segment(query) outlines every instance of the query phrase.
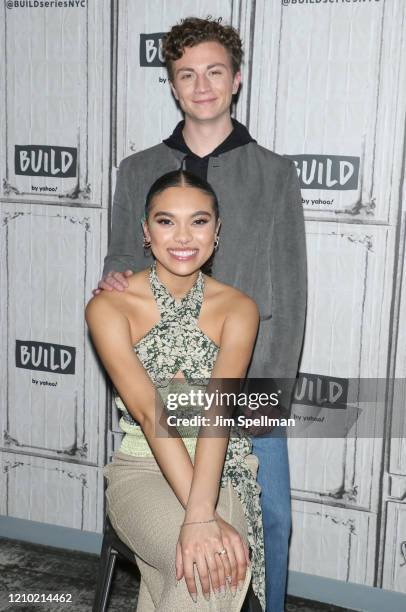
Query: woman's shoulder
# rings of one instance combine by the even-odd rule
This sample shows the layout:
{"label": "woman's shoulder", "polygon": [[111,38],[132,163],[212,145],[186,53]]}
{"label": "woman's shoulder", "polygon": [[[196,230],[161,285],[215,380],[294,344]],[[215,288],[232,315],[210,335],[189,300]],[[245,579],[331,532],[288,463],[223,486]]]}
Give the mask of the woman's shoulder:
{"label": "woman's shoulder", "polygon": [[90,316],[96,316],[103,313],[120,313],[125,315],[129,307],[133,309],[138,300],[143,300],[148,297],[148,286],[149,288],[148,278],[149,268],[135,273],[131,277],[127,278],[128,286],[124,291],[112,290],[113,291],[104,290],[97,295],[91,298],[86,307],[86,319]]}
{"label": "woman's shoulder", "polygon": [[248,295],[235,287],[219,281],[209,276],[205,276],[206,293],[207,299],[218,306],[219,308],[224,309],[229,313],[242,314],[246,316],[259,317],[259,311],[256,302]]}

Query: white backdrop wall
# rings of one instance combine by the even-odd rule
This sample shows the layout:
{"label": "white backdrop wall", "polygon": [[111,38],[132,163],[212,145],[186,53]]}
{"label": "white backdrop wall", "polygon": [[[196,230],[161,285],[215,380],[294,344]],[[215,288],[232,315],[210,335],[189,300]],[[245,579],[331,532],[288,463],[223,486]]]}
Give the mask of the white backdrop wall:
{"label": "white backdrop wall", "polygon": [[[120,443],[117,413],[111,406],[106,382],[90,344],[83,319],[84,307],[98,281],[107,245],[111,204],[117,166],[123,157],[154,144],[169,134],[181,116],[172,98],[160,54],[159,39],[171,25],[187,15],[220,17],[240,30],[246,48],[242,88],[233,114],[246,124],[259,143],[295,160],[301,181],[308,247],[309,299],[305,344],[299,371],[321,377],[388,379],[387,389],[366,419],[385,435],[364,437],[361,418],[356,435],[347,439],[290,439],[293,512],[290,570],[406,592],[406,395],[390,383],[391,377],[406,378],[406,287],[405,240],[406,214],[404,181],[406,85],[405,1],[401,0],[314,2],[287,0],[184,0],[180,2],[129,0],[87,0],[50,8],[8,1],[0,7],[2,110],[0,114],[1,312],[1,425],[0,514],[101,533],[104,509],[102,467]],[[300,415],[304,404],[292,407]]]}

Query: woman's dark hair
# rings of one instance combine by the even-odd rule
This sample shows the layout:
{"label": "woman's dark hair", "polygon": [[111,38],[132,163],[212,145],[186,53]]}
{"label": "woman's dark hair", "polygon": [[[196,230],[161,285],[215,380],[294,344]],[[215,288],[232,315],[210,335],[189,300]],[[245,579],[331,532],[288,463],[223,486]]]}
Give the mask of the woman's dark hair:
{"label": "woman's dark hair", "polygon": [[155,196],[167,189],[171,187],[186,186],[193,187],[202,191],[212,198],[212,199],[216,222],[219,217],[219,208],[217,196],[210,184],[205,180],[185,170],[179,169],[165,174],[158,178],[149,189],[146,199],[145,208],[145,216],[148,217],[152,201]]}
{"label": "woman's dark hair", "polygon": [[[157,179],[150,188],[146,197],[145,208],[145,217],[147,220],[154,197],[171,187],[179,187],[186,186],[195,188],[200,190],[211,197],[216,223],[219,218],[219,206],[217,196],[210,184],[205,180],[183,169],[168,172]],[[212,263],[214,255],[214,252],[202,267],[202,271],[207,274],[211,274]]]}

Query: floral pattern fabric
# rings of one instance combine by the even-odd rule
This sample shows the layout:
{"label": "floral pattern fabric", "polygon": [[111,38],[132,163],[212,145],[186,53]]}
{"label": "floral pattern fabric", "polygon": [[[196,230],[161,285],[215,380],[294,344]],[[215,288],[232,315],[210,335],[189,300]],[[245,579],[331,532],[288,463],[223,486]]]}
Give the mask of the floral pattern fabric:
{"label": "floral pattern fabric", "polygon": [[[134,346],[134,350],[165,403],[168,393],[173,391],[175,385],[179,391],[180,380],[173,377],[180,371],[184,374],[186,387],[201,387],[204,391],[216,360],[219,348],[197,325],[204,294],[204,277],[201,270],[195,283],[187,295],[177,302],[158,278],[155,263],[151,266],[149,275],[150,285],[160,313],[160,321]],[[252,579],[253,589],[265,611],[265,564],[261,507],[259,500],[260,488],[246,458],[252,453],[252,442],[242,429],[232,425],[221,481],[222,488],[230,481],[238,496],[243,507],[247,522],[248,532],[248,541],[251,549]],[[132,434],[140,437],[142,433],[138,424],[128,412],[120,397],[115,396],[116,404],[124,414],[119,424],[127,434],[126,439]],[[182,430],[178,428],[189,451],[193,455],[199,428],[195,428],[193,432],[188,427],[188,438],[184,437]],[[124,440],[120,450],[131,454],[131,444]],[[146,443],[143,451],[145,455],[152,454]],[[185,414],[184,407],[181,414]]]}

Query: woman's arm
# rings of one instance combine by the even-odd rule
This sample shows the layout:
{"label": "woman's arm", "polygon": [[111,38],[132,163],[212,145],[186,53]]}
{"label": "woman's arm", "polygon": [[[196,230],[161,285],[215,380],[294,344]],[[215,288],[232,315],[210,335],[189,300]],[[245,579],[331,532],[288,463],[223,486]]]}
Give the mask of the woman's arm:
{"label": "woman's arm", "polygon": [[[259,316],[256,304],[248,297],[242,296],[233,310],[225,320],[221,336],[219,353],[211,375],[211,380],[207,388],[207,393],[213,393],[217,390],[221,391],[222,379],[244,379],[252,353],[258,328]],[[194,467],[192,484],[186,510],[185,521],[205,520],[214,513],[218,495],[220,479],[229,438],[229,427],[217,427],[213,437],[199,436],[196,447]]]}
{"label": "woman's arm", "polygon": [[92,299],[87,305],[85,316],[95,347],[102,362],[115,387],[131,415],[139,422],[161,470],[183,507],[187,505],[193,473],[193,466],[183,441],[180,437],[155,437],[157,411],[162,409],[162,402],[157,403],[158,395],[152,382],[133,349],[128,319],[114,305],[110,294],[103,293]]}
{"label": "woman's arm", "polygon": [[[181,531],[177,553],[177,578],[184,576],[192,599],[196,591],[193,564],[196,563],[204,595],[208,596],[210,592],[210,580],[213,588],[217,592],[225,586],[225,576],[231,575],[231,588],[234,594],[236,586],[244,582],[248,557],[248,552],[239,535],[231,526],[222,521],[220,531],[218,523],[185,526]],[[233,307],[226,319],[222,330],[219,353],[211,375],[212,379],[207,388],[208,393],[222,388],[221,379],[244,379],[251,356],[258,328],[259,316],[256,304],[249,297],[241,296],[238,300],[233,302]],[[199,436],[196,447],[192,484],[186,510],[185,523],[210,520],[214,516],[219,490],[220,479],[229,438],[229,427],[224,427],[208,437]],[[226,556],[215,555],[224,548],[228,551]]]}

